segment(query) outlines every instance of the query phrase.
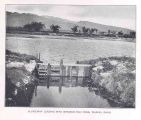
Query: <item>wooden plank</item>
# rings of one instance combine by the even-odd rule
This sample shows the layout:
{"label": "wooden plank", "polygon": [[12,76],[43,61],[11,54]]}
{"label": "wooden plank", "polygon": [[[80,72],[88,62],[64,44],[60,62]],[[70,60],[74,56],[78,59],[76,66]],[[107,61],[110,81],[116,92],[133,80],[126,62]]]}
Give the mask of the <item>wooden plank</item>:
{"label": "wooden plank", "polygon": [[46,75],[57,76],[81,76],[80,75],[79,73],[81,72],[79,71],[84,69],[84,73],[85,74],[81,75],[82,77],[84,76],[88,76],[89,74],[91,65],[87,64],[63,64],[63,60],[60,60],[60,64],[49,64],[41,63],[37,63],[37,66],[39,66],[37,70],[38,70],[38,72],[39,76],[43,76],[42,77]]}
{"label": "wooden plank", "polygon": [[[76,66],[85,67],[89,67],[93,65],[88,64],[63,64],[63,66]],[[47,66],[49,64],[43,63],[36,63],[39,65]],[[54,66],[58,67],[57,66],[59,67],[61,65],[57,64],[51,64],[49,65],[56,67]]]}

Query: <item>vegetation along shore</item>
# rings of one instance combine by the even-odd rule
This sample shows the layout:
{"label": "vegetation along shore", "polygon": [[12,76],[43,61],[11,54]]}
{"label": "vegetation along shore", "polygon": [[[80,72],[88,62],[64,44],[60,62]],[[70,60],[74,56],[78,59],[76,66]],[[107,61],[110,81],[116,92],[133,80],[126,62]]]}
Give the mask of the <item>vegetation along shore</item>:
{"label": "vegetation along shore", "polygon": [[[136,82],[135,81],[136,71],[135,62],[135,58],[129,57],[123,56],[125,57],[116,57],[100,58],[92,60],[87,61],[79,62],[80,64],[84,63],[91,64],[93,67],[92,66],[90,86],[92,90],[93,90],[98,94],[105,98],[109,101],[118,104],[118,106],[125,107],[135,107],[135,86]],[[95,89],[96,88],[98,89]]]}
{"label": "vegetation along shore", "polygon": [[[55,17],[47,16],[41,16],[33,14],[19,13],[15,12],[15,13],[10,12],[6,12],[7,16],[7,23],[6,32],[8,33],[17,34],[21,34],[40,35],[54,35],[61,36],[80,37],[99,38],[107,37],[110,38],[130,38],[135,39],[136,35],[136,32],[133,30],[128,29],[114,26],[111,26],[100,24],[87,21],[81,21],[77,22],[71,21],[68,20]],[[18,22],[12,22],[14,21],[20,21]],[[22,19],[25,18],[27,19]]]}
{"label": "vegetation along shore", "polygon": [[[115,105],[117,104],[117,107],[131,107],[131,108],[135,107],[135,74],[136,70],[135,63],[135,58],[129,57],[123,56],[125,57],[114,57],[100,58],[92,60],[77,62],[80,64],[90,64],[92,65],[91,74],[91,79],[87,82],[89,82],[89,89],[99,95],[106,99],[111,103]],[[29,61],[34,60],[38,62],[40,61],[35,57],[30,55],[21,54],[12,52],[8,50],[6,52],[6,102],[6,106],[29,106],[35,86],[36,88],[38,81],[39,80],[35,77],[36,71],[31,71],[34,70],[34,63],[29,63]]]}
{"label": "vegetation along shore", "polygon": [[34,91],[34,89],[37,85],[38,84],[38,80],[35,76],[35,74],[36,74],[34,70],[35,66],[35,64],[34,62],[30,63],[30,61],[34,61],[34,60],[39,62],[39,60],[35,57],[30,55],[22,54],[17,53],[6,50],[6,98],[5,105],[8,106],[29,106],[31,101],[32,95]]}

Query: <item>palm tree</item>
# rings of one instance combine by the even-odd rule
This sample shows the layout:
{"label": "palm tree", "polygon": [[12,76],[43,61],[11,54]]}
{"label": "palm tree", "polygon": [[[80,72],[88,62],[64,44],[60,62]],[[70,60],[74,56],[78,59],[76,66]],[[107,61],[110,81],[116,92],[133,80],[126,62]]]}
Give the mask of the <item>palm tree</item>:
{"label": "palm tree", "polygon": [[108,30],[108,35],[111,34],[111,30]]}
{"label": "palm tree", "polygon": [[87,34],[89,30],[89,28],[86,28],[85,26],[81,28],[83,29],[82,30],[84,34]]}
{"label": "palm tree", "polygon": [[92,35],[95,30],[96,29],[93,28],[89,29],[90,36],[91,35]]}
{"label": "palm tree", "polygon": [[118,33],[119,37],[121,35],[122,37],[123,33],[122,30],[121,32],[120,30]]}
{"label": "palm tree", "polygon": [[53,30],[51,31],[55,33],[59,32],[59,29],[62,28],[58,25],[53,25],[53,23],[50,27],[50,29]]}
{"label": "palm tree", "polygon": [[136,32],[135,31],[131,31],[130,33],[130,37],[133,38],[137,37],[136,36]]}
{"label": "palm tree", "polygon": [[96,33],[97,35],[98,29],[95,28],[94,30]]}
{"label": "palm tree", "polygon": [[70,29],[74,32],[73,33],[79,32],[78,31],[78,26],[75,25],[73,28]]}

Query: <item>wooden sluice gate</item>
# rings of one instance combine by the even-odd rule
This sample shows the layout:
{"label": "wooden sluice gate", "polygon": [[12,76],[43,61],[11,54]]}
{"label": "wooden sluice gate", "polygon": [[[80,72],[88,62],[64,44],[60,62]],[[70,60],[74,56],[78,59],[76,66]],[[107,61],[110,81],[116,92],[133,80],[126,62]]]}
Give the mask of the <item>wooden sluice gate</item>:
{"label": "wooden sluice gate", "polygon": [[60,76],[65,77],[89,77],[90,75],[90,73],[91,65],[87,64],[63,64],[63,60],[60,60],[60,64],[51,64],[37,63],[37,69],[39,78],[46,78],[47,76],[56,77],[62,77]]}

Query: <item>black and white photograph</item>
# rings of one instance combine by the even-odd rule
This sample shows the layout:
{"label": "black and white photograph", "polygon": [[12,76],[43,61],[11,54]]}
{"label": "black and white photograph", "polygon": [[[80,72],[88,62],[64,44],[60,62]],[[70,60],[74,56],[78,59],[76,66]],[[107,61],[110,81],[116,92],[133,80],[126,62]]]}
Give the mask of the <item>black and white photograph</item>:
{"label": "black and white photograph", "polygon": [[7,4],[5,7],[6,36],[5,45],[5,67],[6,71],[5,76],[5,107],[34,107],[57,108],[132,108],[136,108],[136,97],[135,93],[136,89],[136,5],[74,5],[40,4]]}

